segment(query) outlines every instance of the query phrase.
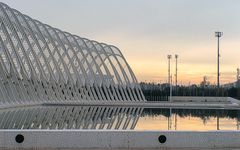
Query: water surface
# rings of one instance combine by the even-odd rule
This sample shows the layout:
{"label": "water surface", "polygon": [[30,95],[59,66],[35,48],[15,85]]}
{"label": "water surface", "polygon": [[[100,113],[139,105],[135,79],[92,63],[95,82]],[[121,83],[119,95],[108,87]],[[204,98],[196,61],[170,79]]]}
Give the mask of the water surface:
{"label": "water surface", "polygon": [[127,130],[125,129],[134,130],[182,130],[197,131],[220,130],[239,130],[240,110],[212,109],[199,109],[153,108],[131,107],[121,107],[99,106],[40,106],[38,107],[28,107],[9,109],[0,109],[0,129],[49,129],[53,130],[60,129],[77,129],[108,130]]}

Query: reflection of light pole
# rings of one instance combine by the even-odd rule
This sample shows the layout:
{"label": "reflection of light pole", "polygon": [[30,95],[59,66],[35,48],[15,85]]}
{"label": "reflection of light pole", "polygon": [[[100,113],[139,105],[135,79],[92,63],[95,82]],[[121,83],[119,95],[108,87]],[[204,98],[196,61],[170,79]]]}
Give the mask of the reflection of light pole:
{"label": "reflection of light pole", "polygon": [[217,114],[217,130],[220,130],[219,120],[220,122],[219,118],[220,119],[219,117],[220,115],[218,111]]}
{"label": "reflection of light pole", "polygon": [[237,115],[237,119],[236,117],[237,123],[237,130],[239,130],[239,123],[240,113],[238,111]]}
{"label": "reflection of light pole", "polygon": [[175,113],[175,130],[177,130],[177,113]]}
{"label": "reflection of light pole", "polygon": [[170,93],[169,92],[170,96],[169,102],[170,100],[171,102],[171,84],[170,81],[171,83],[170,74],[171,69],[170,71],[171,63],[170,65],[171,62],[170,61],[172,56],[171,55],[167,55],[168,61],[168,82]]}
{"label": "reflection of light pole", "polygon": [[171,107],[169,111],[168,124],[168,130],[171,130],[172,122],[172,109]]}
{"label": "reflection of light pole", "polygon": [[215,37],[217,37],[217,82],[218,92],[219,90],[220,85],[219,81],[220,71],[219,61],[220,55],[219,53],[220,49],[219,51],[220,47],[219,46],[220,38],[223,34],[223,32],[221,32],[217,31],[216,33],[215,31]]}
{"label": "reflection of light pole", "polygon": [[236,119],[237,123],[236,121],[237,130],[239,130],[239,123],[238,118]]}

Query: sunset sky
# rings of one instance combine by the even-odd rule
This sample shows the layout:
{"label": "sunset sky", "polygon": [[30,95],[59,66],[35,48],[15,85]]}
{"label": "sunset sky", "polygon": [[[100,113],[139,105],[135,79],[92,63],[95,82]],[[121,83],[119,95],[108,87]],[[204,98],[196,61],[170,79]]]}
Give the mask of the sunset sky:
{"label": "sunset sky", "polygon": [[[158,82],[166,82],[167,78],[167,54],[179,54],[179,83],[184,84],[195,83],[199,84],[205,74],[212,83],[216,82],[216,74],[217,48],[216,39],[213,33],[218,30],[224,32],[221,42],[221,83],[227,83],[236,80],[236,69],[240,66],[239,62],[240,52],[240,0],[142,0],[67,0],[38,0],[1,0],[6,4],[30,16],[47,24],[78,35],[84,37],[117,46],[123,53],[133,70],[139,81]],[[172,74],[174,75],[175,66],[173,58],[172,63]]]}

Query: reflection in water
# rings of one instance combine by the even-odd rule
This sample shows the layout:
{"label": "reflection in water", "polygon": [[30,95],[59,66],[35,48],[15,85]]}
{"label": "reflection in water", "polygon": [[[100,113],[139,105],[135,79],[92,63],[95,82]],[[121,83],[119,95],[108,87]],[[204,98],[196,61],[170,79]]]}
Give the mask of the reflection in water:
{"label": "reflection in water", "polygon": [[0,110],[0,129],[124,129],[122,130],[129,129],[134,129],[134,128],[143,109],[144,108],[128,107],[114,107],[80,106],[56,106],[58,107],[52,106],[43,106],[41,107],[34,107],[15,109],[8,109]]}
{"label": "reflection in water", "polygon": [[182,109],[162,108],[145,108],[141,116],[135,129],[147,130],[151,129],[152,130],[193,130],[197,131],[208,130],[239,130],[240,111],[238,110],[213,109]]}
{"label": "reflection in water", "polygon": [[115,129],[120,130],[132,129],[139,130],[191,130],[195,131],[210,130],[239,130],[240,110],[206,109],[183,109],[161,108],[152,108],[130,107],[121,107],[99,106],[41,106],[39,107],[29,107],[10,109],[0,109],[0,129],[100,129],[111,130]]}

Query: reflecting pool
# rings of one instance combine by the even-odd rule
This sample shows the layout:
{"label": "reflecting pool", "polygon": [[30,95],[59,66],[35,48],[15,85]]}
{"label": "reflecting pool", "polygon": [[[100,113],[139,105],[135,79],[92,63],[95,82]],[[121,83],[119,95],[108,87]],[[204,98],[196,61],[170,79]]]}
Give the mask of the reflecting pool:
{"label": "reflecting pool", "polygon": [[239,130],[240,110],[212,109],[197,109],[163,108],[154,108],[132,107],[92,106],[41,106],[37,107],[29,107],[6,109],[0,109],[0,129],[76,129],[111,130],[183,130],[196,131],[219,130]]}
{"label": "reflecting pool", "polygon": [[239,130],[240,112],[240,110],[213,109],[182,109],[162,108],[145,108],[135,128],[135,129],[142,130],[183,130],[196,131],[219,130]]}

